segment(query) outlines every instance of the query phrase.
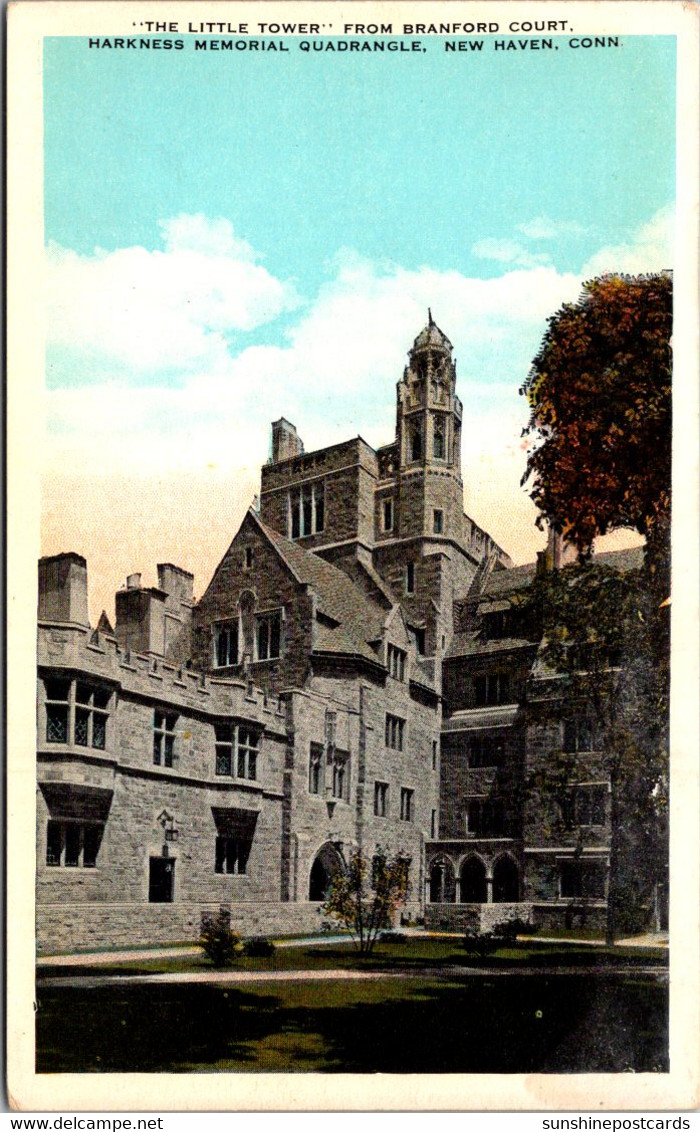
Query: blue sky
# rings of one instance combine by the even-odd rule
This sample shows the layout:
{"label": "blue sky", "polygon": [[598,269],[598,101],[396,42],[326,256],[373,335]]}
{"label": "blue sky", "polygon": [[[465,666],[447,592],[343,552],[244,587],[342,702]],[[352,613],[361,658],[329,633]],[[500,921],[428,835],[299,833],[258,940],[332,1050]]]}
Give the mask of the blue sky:
{"label": "blue sky", "polygon": [[228,217],[280,277],[296,277],[305,293],[320,285],[335,249],[348,245],[362,255],[415,268],[425,265],[484,276],[497,273],[499,264],[476,258],[471,249],[479,239],[512,237],[520,225],[541,214],[582,228],[561,234],[552,252],[558,270],[576,270],[594,247],[615,242],[668,203],[674,191],[674,38],[625,37],[619,49],[515,53],[445,54],[438,39],[429,40],[426,55],[350,55],[89,51],[80,39],[52,39],[45,42],[46,237],[80,252],[139,244],[157,246],[157,221],[185,212]]}
{"label": "blue sky", "polygon": [[[577,294],[582,278],[606,270],[645,271],[669,266],[675,171],[675,38],[623,36],[619,48],[572,50],[563,37],[557,51],[494,52],[488,39],[481,53],[446,54],[439,38],[427,41],[425,54],[362,55],[199,52],[88,50],[85,39],[46,39],[44,54],[45,146],[45,233],[48,252],[48,438],[45,464],[47,515],[56,514],[55,494],[68,473],[76,509],[99,478],[128,474],[162,492],[178,475],[237,484],[227,524],[242,510],[267,450],[268,420],[282,414],[296,421],[308,449],[360,431],[372,444],[392,439],[394,392],[407,349],[425,321],[427,305],[455,345],[466,412],[465,476],[468,508],[505,543],[516,520],[533,518],[518,483],[524,457],[518,435],[526,410],[516,395],[551,313]],[[46,523],[47,553],[67,534]],[[161,553],[147,541],[138,551]]]}

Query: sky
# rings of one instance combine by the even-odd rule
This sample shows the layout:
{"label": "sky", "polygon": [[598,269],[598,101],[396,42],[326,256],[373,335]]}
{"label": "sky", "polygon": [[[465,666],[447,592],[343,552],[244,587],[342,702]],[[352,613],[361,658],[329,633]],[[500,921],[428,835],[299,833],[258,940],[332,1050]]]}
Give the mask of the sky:
{"label": "sky", "polygon": [[47,324],[42,554],[74,550],[87,557],[93,622],[129,573],[141,571],[146,585],[155,582],[155,562],[169,561],[193,571],[200,595],[259,486],[259,466],[268,458],[270,422],[282,415],[295,423],[308,451],[358,434],[375,446],[394,439],[395,393],[411,343],[426,322],[428,309],[456,347],[459,395],[464,404],[463,468],[466,510],[519,562],[531,560],[544,537],[535,529],[536,512],[520,482],[525,464],[527,405],[518,393],[552,314],[580,294],[582,280],[607,271],[643,272],[672,267],[675,160],[675,39],[623,36],[619,48],[550,51],[446,53],[437,37],[419,54],[256,53],[90,50],[82,38],[44,40],[45,284]]}

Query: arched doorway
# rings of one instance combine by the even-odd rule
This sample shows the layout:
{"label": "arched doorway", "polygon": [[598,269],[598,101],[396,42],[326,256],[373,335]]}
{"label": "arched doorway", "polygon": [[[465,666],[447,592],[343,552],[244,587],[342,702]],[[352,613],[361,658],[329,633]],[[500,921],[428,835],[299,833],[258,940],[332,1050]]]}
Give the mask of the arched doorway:
{"label": "arched doorway", "polygon": [[519,873],[515,862],[508,856],[502,856],[495,863],[493,873],[493,902],[498,903],[517,903],[519,899]]}
{"label": "arched doorway", "polygon": [[438,859],[431,864],[430,877],[430,903],[453,903],[455,899],[455,884],[454,869],[451,862],[446,859]]}
{"label": "arched doorway", "polygon": [[471,856],[463,863],[460,875],[460,898],[462,903],[487,903],[487,892],[486,871],[484,863],[477,856]]}
{"label": "arched doorway", "polygon": [[333,877],[336,873],[344,871],[344,863],[341,855],[336,847],[330,842],[326,842],[318,852],[311,867],[309,887],[309,901],[314,902],[320,902],[325,900]]}

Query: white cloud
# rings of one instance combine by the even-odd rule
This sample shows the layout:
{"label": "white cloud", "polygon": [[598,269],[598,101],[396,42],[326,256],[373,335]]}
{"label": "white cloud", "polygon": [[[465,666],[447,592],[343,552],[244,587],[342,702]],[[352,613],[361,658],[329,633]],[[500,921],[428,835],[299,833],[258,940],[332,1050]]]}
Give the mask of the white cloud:
{"label": "white cloud", "polygon": [[605,273],[617,272],[631,274],[643,274],[673,267],[674,219],[674,210],[671,205],[661,209],[646,223],[640,226],[631,236],[628,242],[604,247],[592,256],[582,268],[582,277],[588,278]]}
{"label": "white cloud", "polygon": [[[538,263],[525,268],[504,257],[504,274],[486,280],[424,266],[416,270],[371,262],[346,249],[334,258],[331,275],[311,304],[301,309],[281,344],[231,348],[223,333],[232,326],[251,326],[295,301],[291,291],[254,262],[256,253],[235,235],[229,221],[210,222],[203,217],[179,217],[163,223],[164,252],[133,248],[81,257],[60,248],[51,254],[54,285],[71,293],[54,299],[54,318],[65,312],[66,322],[52,331],[87,370],[93,362],[98,378],[77,388],[56,388],[45,395],[50,430],[44,460],[45,482],[59,520],[63,510],[60,485],[69,472],[73,484],[133,474],[143,478],[143,508],[160,512],[159,492],[164,490],[176,510],[180,483],[188,484],[189,497],[182,500],[183,516],[201,514],[193,499],[212,498],[212,482],[248,496],[268,453],[269,421],[283,415],[295,422],[308,451],[360,433],[374,446],[389,442],[394,436],[395,390],[413,340],[427,321],[427,307],[453,343],[458,361],[458,392],[464,404],[464,469],[468,508],[517,558],[532,557],[534,509],[519,484],[526,457],[520,432],[528,411],[517,391],[540,344],[548,316],[579,295],[582,278],[593,273],[594,256],[581,274],[560,274],[553,266]],[[664,211],[639,230],[624,251],[637,270],[653,270],[668,237],[669,216]],[[112,509],[111,529],[134,525],[133,495]],[[144,560],[160,558],[154,536],[143,549]],[[90,558],[99,551],[99,528],[84,549]],[[224,534],[216,534],[216,553],[223,551]],[[605,267],[631,270],[606,258]]]}
{"label": "white cloud", "polygon": [[565,300],[578,294],[579,280],[544,267],[513,271],[486,281],[424,267],[416,271],[372,263],[347,252],[338,258],[335,277],[321,288],[316,301],[289,332],[285,346],[253,346],[235,355],[222,351],[214,362],[171,386],[150,384],[130,388],[116,378],[76,388],[60,388],[47,393],[52,435],[51,458],[52,466],[111,469],[229,468],[258,465],[267,455],[269,421],[282,413],[296,423],[308,450],[360,432],[371,444],[387,443],[394,435],[394,387],[402,374],[408,349],[427,320],[428,307],[453,342],[459,363],[459,388],[468,421],[477,424],[487,412],[508,416],[510,434],[516,436],[527,410],[516,392],[538,347],[547,316]]}
{"label": "white cloud", "polygon": [[158,222],[166,252],[191,251],[214,257],[224,256],[245,262],[254,262],[261,257],[248,242],[236,236],[231,221],[226,218],[209,219],[202,213],[196,214],[183,214]]}
{"label": "white cloud", "polygon": [[518,226],[518,231],[530,239],[536,240],[545,239],[554,239],[561,236],[576,235],[582,235],[585,230],[578,222],[557,220],[544,216],[538,216]]}
{"label": "white cloud", "polygon": [[106,252],[98,249],[91,255],[81,255],[52,243],[47,252],[47,278],[48,346],[57,346],[74,356],[76,373],[83,363],[85,374],[121,371],[124,377],[166,370],[179,373],[225,365],[228,360],[226,333],[252,330],[300,303],[292,285],[280,281],[255,261],[255,251],[245,242],[236,238],[230,221],[183,215],[161,224],[166,249],[151,251],[137,246]]}
{"label": "white cloud", "polygon": [[471,248],[472,253],[479,258],[487,259],[528,268],[551,263],[550,257],[546,254],[532,254],[519,242],[509,239],[498,239],[489,237],[478,241]]}

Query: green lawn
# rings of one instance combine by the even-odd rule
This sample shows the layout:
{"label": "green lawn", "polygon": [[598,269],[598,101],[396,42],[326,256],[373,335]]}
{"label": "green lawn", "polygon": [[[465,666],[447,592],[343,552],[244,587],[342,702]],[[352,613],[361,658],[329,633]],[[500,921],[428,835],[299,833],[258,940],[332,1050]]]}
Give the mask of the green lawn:
{"label": "green lawn", "polygon": [[[501,949],[482,961],[464,951],[459,938],[411,937],[402,943],[379,943],[370,956],[361,956],[351,942],[277,948],[269,959],[249,958],[238,954],[232,969],[244,971],[313,970],[334,968],[395,971],[429,967],[456,966],[487,966],[491,967],[550,966],[608,967],[623,964],[644,965],[667,962],[667,953],[662,948],[618,947],[613,948],[580,946],[567,942],[541,943],[536,940]],[[174,955],[165,958],[159,957],[92,966],[87,964],[68,967],[40,965],[39,977],[73,977],[98,974],[125,975],[190,971],[195,973],[214,969],[204,955]]]}
{"label": "green lawn", "polygon": [[114,984],[92,987],[41,986],[37,993],[37,1071],[42,1072],[110,1072],[273,1071],[482,1073],[667,1071],[667,988],[645,976],[597,978],[584,974],[570,977],[416,978],[324,983],[295,981],[241,986],[208,984]]}

